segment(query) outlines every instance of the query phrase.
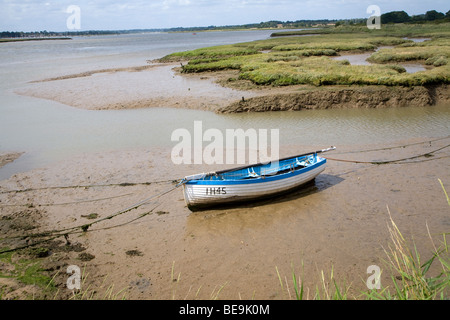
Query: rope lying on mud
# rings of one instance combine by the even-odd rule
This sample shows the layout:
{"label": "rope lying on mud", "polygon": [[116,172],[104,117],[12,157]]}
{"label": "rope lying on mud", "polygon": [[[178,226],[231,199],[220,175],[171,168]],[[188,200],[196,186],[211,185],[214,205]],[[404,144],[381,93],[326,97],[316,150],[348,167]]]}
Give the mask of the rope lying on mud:
{"label": "rope lying on mud", "polygon": [[96,202],[114,199],[132,195],[132,193],[127,193],[129,194],[124,194],[116,196],[110,197],[93,199],[89,200],[82,200],[69,202],[59,203],[45,203],[39,204],[31,203],[33,204],[28,203],[24,204],[1,204],[0,207],[33,207],[37,206],[40,207],[61,206],[77,204],[93,202]]}
{"label": "rope lying on mud", "polygon": [[[22,193],[26,192],[48,190],[71,189],[83,188],[88,189],[88,188],[109,187],[125,187],[143,185],[147,185],[167,183],[178,183],[179,181],[175,179],[166,180],[149,182],[129,183],[130,182],[108,184],[86,185],[60,186],[52,187],[32,188],[13,190],[4,191],[0,191],[0,194],[18,193]],[[335,153],[336,155],[351,154],[389,150],[401,148],[405,148],[411,146],[434,142],[443,140],[450,139],[450,136],[414,143],[397,146],[374,149],[364,150],[351,151],[347,152]],[[366,161],[368,162],[360,161],[339,159],[335,159],[327,157],[326,158],[330,160],[336,161],[347,162],[359,163],[374,164],[382,164],[399,162],[416,158],[422,157],[436,152],[440,150],[439,150],[426,153],[425,155],[421,155],[410,158],[398,160],[388,161]],[[447,148],[447,146],[443,148]]]}
{"label": "rope lying on mud", "polygon": [[[156,205],[153,209],[146,213],[140,215],[136,218],[118,225],[94,230],[87,230],[92,226],[103,221],[108,220],[138,208],[148,203],[154,199],[165,195],[177,189],[181,184],[179,183],[167,190],[158,194],[143,200],[104,218],[96,220],[90,223],[68,228],[43,232],[34,234],[27,234],[19,236],[0,238],[0,241],[18,239],[22,240],[31,239],[47,238],[40,241],[36,241],[20,247],[0,251],[0,254],[19,250],[38,245],[39,244],[51,241],[64,236],[67,242],[69,235],[114,228],[131,223],[151,214],[160,204]],[[32,188],[20,190],[12,190],[0,192],[0,194],[17,193],[32,191],[66,189],[105,187],[117,186],[124,187],[142,185],[148,185],[160,183],[176,183],[179,181],[171,180],[137,183],[123,183],[115,184],[66,186],[58,187]],[[423,157],[431,157],[433,154],[450,147],[450,144],[439,148],[422,154],[400,159],[383,161],[366,161],[339,159],[328,157],[324,157],[328,160],[361,164],[371,164],[375,165],[403,163],[416,163],[422,161],[406,161],[417,159]],[[450,138],[449,136],[441,138],[399,146],[349,152],[347,154],[368,152],[389,150],[427,143],[430,143],[443,140]],[[58,205],[75,204],[85,202],[91,202],[122,197],[127,195],[121,195],[119,196],[90,200],[83,200],[76,202],[56,204],[44,204],[47,205]],[[424,161],[446,158],[447,156],[423,160]],[[7,206],[15,206],[13,205],[4,205]]]}
{"label": "rope lying on mud", "polygon": [[[433,154],[437,152],[447,148],[450,147],[450,144],[449,144],[445,146],[429,152],[422,154],[395,160],[377,161],[365,161],[353,160],[339,159],[328,157],[323,157],[329,160],[340,162],[344,162],[360,164],[371,164],[378,165],[387,164],[406,163],[410,163],[412,162],[407,162],[405,161],[412,160],[423,157],[429,157],[433,156]],[[386,148],[382,150],[387,150],[390,148]],[[400,148],[398,147],[394,147],[391,149],[396,148]],[[444,158],[443,156],[439,159]],[[416,161],[414,162],[418,162],[420,161]],[[423,160],[426,161],[428,160]]]}
{"label": "rope lying on mud", "polygon": [[34,188],[30,188],[18,190],[12,190],[4,191],[0,192],[0,194],[17,193],[29,192],[34,191],[51,190],[68,189],[87,188],[110,187],[125,187],[143,185],[148,185],[164,183],[178,183],[178,180],[177,180],[171,179],[173,180],[156,181],[152,182],[130,183],[120,183],[110,184],[88,185],[82,185],[51,187]]}
{"label": "rope lying on mud", "polygon": [[376,149],[362,150],[353,151],[338,153],[334,153],[339,155],[346,154],[350,154],[361,153],[379,151],[391,150],[395,149],[404,148],[417,145],[429,143],[430,144],[433,142],[449,139],[450,139],[450,135],[445,137],[439,138],[431,140],[428,140],[420,142],[408,144],[397,146],[381,148]]}
{"label": "rope lying on mud", "polygon": [[[19,247],[0,251],[0,254],[19,250],[38,245],[39,244],[51,241],[64,236],[68,242],[68,236],[72,234],[82,233],[86,233],[91,226],[106,220],[110,220],[120,215],[138,208],[157,198],[161,197],[177,189],[181,185],[177,184],[177,185],[165,191],[150,197],[119,211],[104,218],[93,221],[93,222],[65,229],[55,230],[32,234],[27,234],[19,236],[0,238],[0,241],[8,240],[21,239],[21,240],[37,238],[44,238],[51,237],[51,238],[35,242]],[[106,227],[103,229],[108,229],[113,228],[131,223],[151,214],[159,205],[159,204],[148,212],[140,215],[140,216],[124,223],[111,227]],[[97,231],[96,229],[91,231]]]}

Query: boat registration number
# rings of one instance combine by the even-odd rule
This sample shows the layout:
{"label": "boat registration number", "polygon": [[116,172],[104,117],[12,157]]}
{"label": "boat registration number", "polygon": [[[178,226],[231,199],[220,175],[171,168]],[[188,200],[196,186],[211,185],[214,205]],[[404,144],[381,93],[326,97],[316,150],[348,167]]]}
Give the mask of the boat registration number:
{"label": "boat registration number", "polygon": [[210,188],[206,188],[206,195],[214,195],[227,194],[226,187],[208,187]]}

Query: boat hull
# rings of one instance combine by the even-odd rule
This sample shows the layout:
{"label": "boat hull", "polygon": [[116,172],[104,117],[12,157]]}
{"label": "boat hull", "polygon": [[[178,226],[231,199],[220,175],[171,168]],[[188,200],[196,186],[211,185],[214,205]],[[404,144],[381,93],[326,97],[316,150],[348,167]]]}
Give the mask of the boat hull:
{"label": "boat hull", "polygon": [[326,158],[311,166],[279,175],[262,177],[243,181],[242,180],[210,181],[201,180],[195,181],[191,181],[183,185],[185,202],[189,209],[193,211],[207,207],[229,204],[254,200],[256,199],[265,198],[292,191],[300,186],[305,184],[315,179],[319,174],[325,170],[326,164]]}

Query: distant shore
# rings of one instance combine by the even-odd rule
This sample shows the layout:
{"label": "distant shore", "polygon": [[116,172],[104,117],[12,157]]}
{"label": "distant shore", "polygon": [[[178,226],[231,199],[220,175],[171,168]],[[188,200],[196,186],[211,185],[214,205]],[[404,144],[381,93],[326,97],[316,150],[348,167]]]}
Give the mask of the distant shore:
{"label": "distant shore", "polygon": [[0,38],[0,43],[16,42],[33,41],[55,40],[72,40],[72,38],[68,37],[47,37],[45,38]]}

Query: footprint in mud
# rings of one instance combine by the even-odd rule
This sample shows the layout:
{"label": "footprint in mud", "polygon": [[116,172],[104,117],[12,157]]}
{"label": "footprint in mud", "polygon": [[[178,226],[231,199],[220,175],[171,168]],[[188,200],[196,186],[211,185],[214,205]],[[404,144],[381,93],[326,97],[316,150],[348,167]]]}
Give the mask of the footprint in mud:
{"label": "footprint in mud", "polygon": [[132,256],[143,256],[143,253],[141,251],[137,250],[129,250],[125,252],[127,254],[125,255]]}
{"label": "footprint in mud", "polygon": [[133,287],[137,288],[141,293],[143,293],[148,289],[151,284],[150,280],[148,279],[138,279],[130,282],[130,286]]}
{"label": "footprint in mud", "polygon": [[96,213],[92,213],[88,215],[81,215],[81,217],[91,220],[96,219],[100,216]]}

